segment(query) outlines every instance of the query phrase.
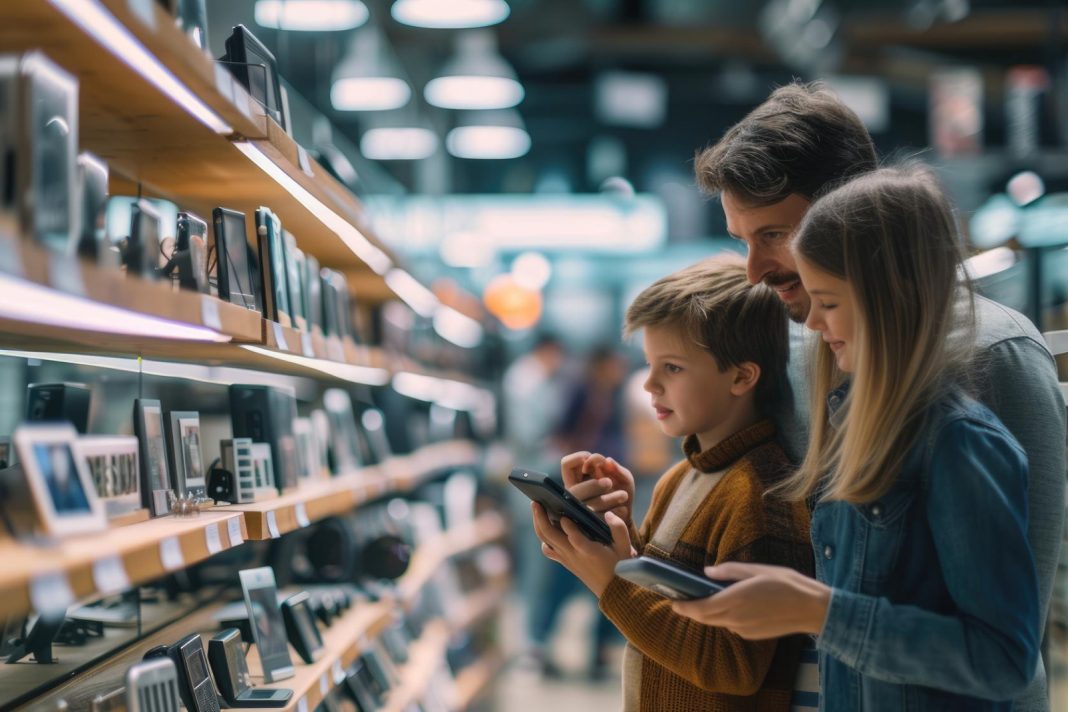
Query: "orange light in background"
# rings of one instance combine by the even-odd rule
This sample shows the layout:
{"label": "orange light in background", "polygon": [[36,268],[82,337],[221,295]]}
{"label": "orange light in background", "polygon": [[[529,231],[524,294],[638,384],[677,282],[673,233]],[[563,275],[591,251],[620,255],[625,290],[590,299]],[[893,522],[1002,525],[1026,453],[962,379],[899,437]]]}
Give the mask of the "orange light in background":
{"label": "orange light in background", "polygon": [[542,314],[542,298],[540,292],[521,287],[509,273],[495,277],[487,286],[483,295],[483,301],[488,311],[495,316],[509,329],[520,330],[531,328],[537,324]]}

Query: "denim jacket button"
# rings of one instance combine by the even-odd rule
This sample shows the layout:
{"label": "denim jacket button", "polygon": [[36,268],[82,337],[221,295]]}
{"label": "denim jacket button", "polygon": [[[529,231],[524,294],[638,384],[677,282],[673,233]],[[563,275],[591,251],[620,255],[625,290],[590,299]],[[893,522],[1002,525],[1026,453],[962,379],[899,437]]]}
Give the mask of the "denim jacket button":
{"label": "denim jacket button", "polygon": [[871,507],[871,512],[872,516],[877,517],[881,516],[882,508],[880,504],[876,504]]}
{"label": "denim jacket button", "polygon": [[826,545],[823,551],[824,557],[827,559],[832,559],[834,551],[832,546]]}

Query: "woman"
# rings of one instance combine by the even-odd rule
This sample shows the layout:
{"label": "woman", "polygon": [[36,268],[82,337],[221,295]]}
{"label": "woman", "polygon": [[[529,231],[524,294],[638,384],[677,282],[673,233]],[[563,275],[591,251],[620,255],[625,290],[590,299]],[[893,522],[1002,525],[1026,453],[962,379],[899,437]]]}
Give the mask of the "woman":
{"label": "woman", "polygon": [[817,580],[777,567],[733,563],[705,570],[711,578],[738,580],[727,591],[702,601],[675,604],[677,612],[756,640],[800,632],[818,634],[823,710],[1007,710],[1036,673],[1040,636],[1036,573],[1026,537],[1026,457],[997,417],[962,391],[973,322],[971,292],[960,285],[961,254],[952,209],[933,177],[921,168],[879,170],[851,181],[814,203],[799,227],[793,245],[801,281],[813,300],[807,325],[821,334],[814,361],[812,425],[807,456],[796,474],[779,493],[791,499],[813,498],[812,539],[816,556]]}

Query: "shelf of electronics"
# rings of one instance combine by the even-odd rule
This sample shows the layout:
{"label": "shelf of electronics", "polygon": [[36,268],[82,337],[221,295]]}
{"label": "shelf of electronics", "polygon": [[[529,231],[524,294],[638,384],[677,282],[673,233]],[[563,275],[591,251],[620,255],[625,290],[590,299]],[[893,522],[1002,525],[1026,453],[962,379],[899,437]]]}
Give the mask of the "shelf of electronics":
{"label": "shelf of electronics", "polygon": [[364,226],[363,207],[347,188],[335,180],[288,135],[272,56],[247,32],[237,38],[224,60],[216,61],[183,30],[160,4],[141,0],[14,0],[0,4],[0,52],[39,51],[74,79],[78,107],[71,127],[76,148],[94,152],[112,168],[112,187],[134,196],[139,185],[146,195],[166,197],[185,209],[207,217],[222,199],[225,207],[249,214],[260,205],[268,205],[298,239],[301,248],[337,270],[385,274],[394,259]]}
{"label": "shelf of electronics", "polygon": [[[41,708],[56,708],[61,698],[74,709],[93,696],[127,700],[145,694],[176,698],[175,689],[152,692],[172,680],[190,710],[216,709],[197,692],[204,685],[204,695],[214,698],[216,688],[229,705],[300,712],[322,709],[334,710],[338,697],[347,697],[366,709],[410,710],[414,704],[429,712],[449,712],[466,708],[500,656],[467,640],[447,655],[447,647],[462,633],[474,629],[505,600],[507,571],[480,567],[479,583],[462,593],[454,576],[423,581],[418,600],[410,606],[398,607],[396,589],[384,582],[370,598],[367,590],[345,583],[310,586],[302,591],[278,591],[271,567],[242,570],[239,575],[244,601],[204,607],[84,672],[83,678],[95,681],[90,689],[64,686],[34,701]],[[412,559],[429,560],[476,553],[495,539],[471,536],[470,527],[489,522],[483,515],[465,524],[426,535]],[[241,642],[253,643],[247,652]]]}
{"label": "shelf of electronics", "polygon": [[507,521],[498,513],[490,510],[466,525],[450,532],[450,536],[437,541],[434,546],[416,551],[408,570],[397,583],[397,592],[399,600],[409,604],[418,593],[435,574],[442,564],[463,551],[469,551],[502,538],[507,532]]}
{"label": "shelf of electronics", "polygon": [[[405,494],[443,470],[475,466],[480,455],[477,447],[466,440],[430,444],[410,455],[395,456],[382,463],[320,480],[302,481],[301,485],[274,498],[247,504],[206,507],[193,517],[165,516],[149,520],[115,525],[104,531],[86,534],[60,542],[0,540],[0,557],[6,564],[0,575],[0,614],[11,616],[33,611],[41,613],[64,610],[79,600],[110,594],[195,564],[247,540],[270,540],[392,493]],[[461,549],[501,538],[504,523],[486,514],[458,535],[444,540],[449,548],[417,555],[420,562],[429,555],[436,566]],[[407,585],[411,591],[424,584],[430,573]]]}

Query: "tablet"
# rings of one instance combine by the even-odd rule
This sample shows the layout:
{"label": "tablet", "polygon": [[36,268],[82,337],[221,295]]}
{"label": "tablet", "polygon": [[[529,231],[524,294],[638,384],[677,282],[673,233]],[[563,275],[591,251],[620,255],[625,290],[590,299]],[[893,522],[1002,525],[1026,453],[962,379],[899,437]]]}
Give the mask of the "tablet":
{"label": "tablet", "polygon": [[265,681],[271,683],[294,676],[295,672],[289,651],[286,633],[277,597],[277,590],[273,571],[269,566],[253,569],[241,570],[239,574],[254,640],[258,649],[263,670]]}
{"label": "tablet", "polygon": [[725,589],[731,582],[715,581],[659,559],[644,556],[619,561],[614,569],[617,576],[673,600],[691,600],[709,597]]}
{"label": "tablet", "polygon": [[586,537],[601,544],[612,545],[611,529],[601,518],[547,474],[516,467],[509,475],[509,482],[531,499],[544,507],[551,523],[558,527],[560,518],[565,517],[575,522]]}

